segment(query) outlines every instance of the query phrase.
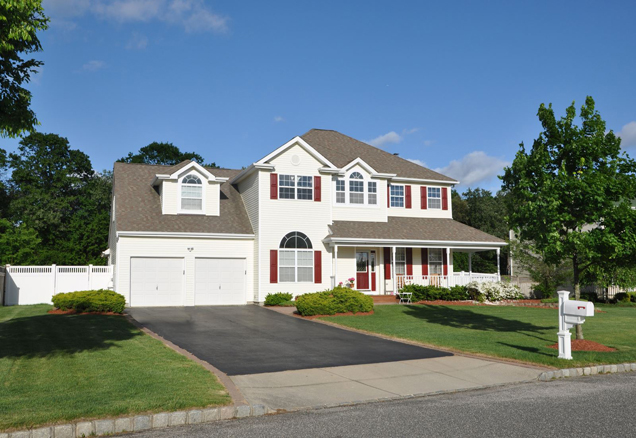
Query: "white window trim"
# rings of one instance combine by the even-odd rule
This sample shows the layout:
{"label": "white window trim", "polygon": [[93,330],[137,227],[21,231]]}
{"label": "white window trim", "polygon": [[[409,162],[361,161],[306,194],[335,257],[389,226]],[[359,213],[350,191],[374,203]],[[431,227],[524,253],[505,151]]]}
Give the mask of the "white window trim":
{"label": "white window trim", "polygon": [[[375,209],[380,208],[380,187],[381,185],[379,180],[372,180],[369,176],[357,169],[352,169],[341,178],[339,177],[332,181],[332,205],[336,207],[367,208]],[[362,193],[364,202],[360,204],[356,203],[350,203],[350,175],[356,172],[359,173],[364,177],[355,181],[363,181],[363,191],[354,193]],[[376,204],[368,204],[368,182],[376,182]],[[344,181],[345,188],[344,192],[340,192],[336,190],[338,180]],[[337,193],[344,193],[345,195],[345,203],[337,203]]]}
{"label": "white window trim", "polygon": [[[314,180],[314,176],[310,175],[286,174],[279,174],[278,177],[277,189],[278,191],[277,196],[278,200],[285,201],[314,201],[315,193]],[[294,187],[294,198],[281,198],[280,193],[281,186],[280,184],[281,176],[294,176],[296,179]],[[301,189],[311,189],[311,199],[298,199],[298,181],[299,177],[309,177],[311,182],[311,187],[301,187]],[[292,188],[288,186],[284,186],[282,187]]]}
{"label": "white window trim", "polygon": [[[284,248],[279,248],[277,252],[277,265],[278,273],[277,271],[278,279],[279,283],[315,283],[315,255],[313,249]],[[293,266],[282,266],[280,262],[280,257],[281,251],[294,251],[294,281],[283,281],[281,274],[281,268],[290,268]],[[304,252],[311,253],[312,262],[311,266],[302,266],[302,268],[311,268],[312,272],[312,280],[304,281],[298,281],[298,252]]]}
{"label": "white window trim", "polygon": [[[186,172],[183,176],[179,178],[178,189],[178,200],[177,213],[180,214],[201,215],[205,215],[206,205],[206,187],[208,184],[208,180],[202,175],[196,172]],[[188,176],[193,174],[201,180],[202,194],[202,210],[186,210],[182,209],[182,190],[183,180]]]}
{"label": "white window trim", "polygon": [[[442,248],[429,248],[428,251],[428,259],[427,261],[428,265],[428,269],[429,275],[438,275],[443,276],[444,272],[443,265],[444,267],[444,249]],[[441,261],[437,261],[431,262],[432,249],[436,251],[439,250],[441,255]],[[433,274],[431,268],[434,265],[440,266],[440,273],[438,274]]]}
{"label": "white window trim", "polygon": [[[426,190],[427,191],[426,196],[427,194],[427,209],[431,209],[440,210],[442,209],[442,188],[440,187],[428,186]],[[429,196],[429,189],[438,189],[440,194],[438,198],[436,198]],[[431,207],[430,199],[431,200],[432,199],[439,199],[439,207]]]}
{"label": "white window trim", "polygon": [[[405,185],[403,184],[395,184],[391,183],[389,186],[388,194],[389,198],[388,204],[390,209],[404,209],[406,206],[406,192]],[[392,187],[393,186],[398,187],[402,187],[403,191],[403,196],[402,194],[403,201],[402,206],[395,206],[391,205],[391,192],[390,187]]]}

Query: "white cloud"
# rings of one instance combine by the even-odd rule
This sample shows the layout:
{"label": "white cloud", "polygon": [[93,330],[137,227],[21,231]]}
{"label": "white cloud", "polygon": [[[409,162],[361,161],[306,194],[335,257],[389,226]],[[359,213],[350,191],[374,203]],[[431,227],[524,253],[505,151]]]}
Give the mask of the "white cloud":
{"label": "white cloud", "polygon": [[621,130],[617,135],[621,138],[621,145],[624,147],[636,147],[636,121],[632,121],[623,126]]}
{"label": "white cloud", "polygon": [[368,144],[381,148],[382,148],[389,144],[395,144],[400,143],[403,139],[403,137],[394,131],[379,136],[371,140],[367,141]]}
{"label": "white cloud", "polygon": [[83,65],[81,69],[82,71],[93,72],[97,71],[105,67],[106,65],[104,61],[96,60],[91,60]]}
{"label": "white cloud", "polygon": [[426,140],[423,142],[424,146],[428,147],[433,145],[435,142],[435,140]]}
{"label": "white cloud", "polygon": [[509,165],[510,163],[496,157],[488,156],[484,151],[476,151],[466,155],[460,160],[452,160],[447,167],[435,169],[438,172],[458,180],[462,186],[474,186],[480,183],[490,182],[494,177],[502,173],[504,167]]}
{"label": "white cloud", "polygon": [[404,129],[402,132],[403,136],[409,135],[414,133],[420,130],[418,129],[420,128],[412,128],[410,129]]}
{"label": "white cloud", "polygon": [[427,167],[426,163],[418,159],[413,159],[407,158],[407,160],[418,165],[423,167]]}
{"label": "white cloud", "polygon": [[274,118],[274,122],[280,123],[278,122],[283,122],[286,120],[281,116],[277,116],[275,117]]}
{"label": "white cloud", "polygon": [[182,26],[186,32],[207,32],[224,33],[228,31],[228,17],[214,13],[206,4],[204,0],[101,0],[94,1],[83,0],[45,0],[45,10],[49,11],[53,18],[51,22],[61,21],[65,19],[77,17],[90,13],[102,19],[122,23],[158,21],[174,25]]}
{"label": "white cloud", "polygon": [[142,34],[134,33],[128,42],[126,48],[130,50],[142,50],[146,48],[148,44],[148,38]]}

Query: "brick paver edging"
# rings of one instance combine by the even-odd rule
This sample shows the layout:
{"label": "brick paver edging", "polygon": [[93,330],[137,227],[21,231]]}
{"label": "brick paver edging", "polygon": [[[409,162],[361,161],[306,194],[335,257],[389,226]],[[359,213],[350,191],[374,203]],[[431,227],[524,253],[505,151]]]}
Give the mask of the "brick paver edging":
{"label": "brick paver edging", "polygon": [[569,377],[573,377],[602,374],[617,373],[636,371],[636,363],[626,363],[624,364],[604,365],[576,368],[562,369],[560,370],[543,372],[539,376],[539,381],[547,381]]}
{"label": "brick paver edging", "polygon": [[73,423],[5,433],[0,432],[0,438],[76,438],[105,435],[127,432],[135,432],[183,425],[198,424],[230,419],[262,416],[270,413],[267,407],[261,404],[251,405],[227,406],[212,408],[129,416],[112,419],[103,419],[91,421],[84,421]]}

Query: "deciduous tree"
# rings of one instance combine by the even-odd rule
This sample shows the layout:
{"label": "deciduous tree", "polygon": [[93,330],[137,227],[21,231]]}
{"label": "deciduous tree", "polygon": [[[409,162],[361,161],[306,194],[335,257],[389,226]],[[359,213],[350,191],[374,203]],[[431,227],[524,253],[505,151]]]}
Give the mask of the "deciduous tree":
{"label": "deciduous tree", "polygon": [[[575,124],[576,112],[575,103],[567,108],[565,117],[557,119],[551,106],[540,105],[538,116],[543,128],[529,152],[521,145],[511,166],[505,169],[503,188],[508,194],[508,216],[511,225],[522,241],[533,241],[537,250],[546,262],[555,265],[571,259],[575,297],[579,299],[581,282],[593,281],[592,269],[596,271],[596,276],[634,265],[636,258],[636,211],[632,210],[632,200],[636,198],[636,162],[620,149],[620,139],[611,130],[607,131],[605,122],[595,108],[595,101],[589,95],[580,111],[581,125]],[[582,327],[577,325],[577,339],[583,339]]]}
{"label": "deciduous tree", "polygon": [[31,100],[31,93],[23,87],[30,81],[31,77],[44,62],[33,59],[25,59],[23,55],[43,50],[36,32],[47,29],[49,19],[45,16],[40,0],[1,0],[0,5],[0,136],[16,137],[25,132],[31,132],[38,123],[34,111],[30,108]]}
{"label": "deciduous tree", "polygon": [[118,160],[119,162],[152,164],[171,165],[175,165],[180,163],[185,160],[193,160],[206,167],[217,167],[215,163],[205,164],[202,156],[194,152],[183,152],[176,146],[171,143],[155,142],[141,148],[136,154],[130,153],[126,156]]}

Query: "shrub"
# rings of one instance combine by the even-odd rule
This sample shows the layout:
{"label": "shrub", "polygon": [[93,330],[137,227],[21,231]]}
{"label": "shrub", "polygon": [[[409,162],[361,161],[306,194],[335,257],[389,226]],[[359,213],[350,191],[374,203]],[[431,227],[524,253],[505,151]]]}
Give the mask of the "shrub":
{"label": "shrub", "polygon": [[471,282],[466,287],[472,299],[482,302],[485,301],[496,301],[507,300],[522,299],[523,297],[518,286],[509,283],[499,282],[485,282],[481,283],[475,282]]}
{"label": "shrub", "polygon": [[301,295],[296,298],[296,306],[299,313],[304,316],[323,315],[332,315],[338,313],[353,312],[351,313],[368,312],[373,310],[373,298],[358,291],[345,287],[339,286],[331,290]]}
{"label": "shrub", "polygon": [[625,303],[630,302],[630,300],[631,298],[629,293],[623,292],[618,292],[614,297],[614,301],[618,303]]}
{"label": "shrub", "polygon": [[278,293],[271,294],[271,293],[266,296],[264,305],[268,306],[278,306],[285,302],[288,302],[292,300],[293,296],[291,293],[278,292]]}
{"label": "shrub", "polygon": [[125,306],[125,300],[123,296],[111,290],[91,290],[87,291],[82,291],[56,294],[52,297],[52,301],[55,307],[61,310],[74,310],[79,313],[86,312],[106,312],[123,313]]}
{"label": "shrub", "polygon": [[399,292],[408,292],[412,293],[412,302],[442,300],[447,301],[468,300],[469,296],[465,286],[454,286],[450,289],[436,286],[427,286],[413,284],[409,285],[405,285]]}

